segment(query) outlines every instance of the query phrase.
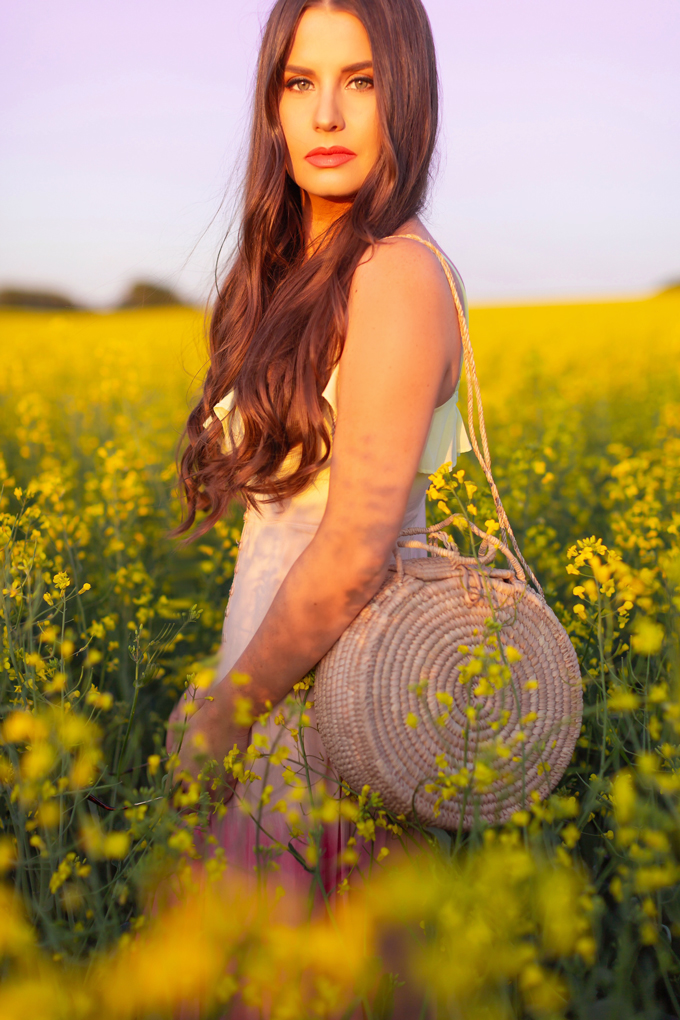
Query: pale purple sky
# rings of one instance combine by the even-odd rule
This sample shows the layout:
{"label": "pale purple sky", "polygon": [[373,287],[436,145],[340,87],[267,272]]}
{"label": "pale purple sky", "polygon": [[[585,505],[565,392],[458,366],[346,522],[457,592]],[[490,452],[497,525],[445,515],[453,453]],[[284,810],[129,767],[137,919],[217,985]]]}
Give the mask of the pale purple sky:
{"label": "pale purple sky", "polygon": [[[473,302],[644,293],[680,275],[680,1],[666,0],[425,0],[437,44],[443,92],[442,161],[426,222],[464,275]],[[270,2],[263,0],[6,0],[0,19],[0,283],[51,286],[98,305],[114,301],[132,278],[146,276],[170,283],[196,299],[207,293],[214,254],[228,217],[218,209],[225,191],[237,185],[234,169],[245,132],[258,39]]]}

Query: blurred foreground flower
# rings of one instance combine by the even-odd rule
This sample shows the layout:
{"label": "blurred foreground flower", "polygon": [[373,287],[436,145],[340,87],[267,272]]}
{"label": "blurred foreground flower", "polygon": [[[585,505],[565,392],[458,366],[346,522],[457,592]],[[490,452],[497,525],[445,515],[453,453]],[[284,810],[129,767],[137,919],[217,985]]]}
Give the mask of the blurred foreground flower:
{"label": "blurred foreground flower", "polygon": [[137,919],[136,932],[123,936],[115,950],[94,956],[86,972],[76,966],[60,965],[37,951],[32,933],[8,890],[3,893],[6,921],[2,949],[16,964],[0,995],[0,1015],[7,1020],[27,1016],[26,1009],[39,1007],[40,1020],[128,1018],[174,1015],[182,1006],[200,1018],[237,999],[275,1020],[331,1017],[362,1006],[371,1017],[389,973],[400,975],[395,1002],[400,1017],[435,1006],[437,1017],[505,1016],[514,996],[529,1008],[560,1015],[569,1000],[569,989],[559,965],[574,956],[590,962],[594,949],[591,928],[592,901],[586,881],[575,868],[535,855],[511,839],[448,863],[427,851],[416,861],[402,861],[365,886],[336,901],[333,912],[309,918],[305,900],[228,869],[218,881],[196,866],[187,868],[157,892],[155,917]]}

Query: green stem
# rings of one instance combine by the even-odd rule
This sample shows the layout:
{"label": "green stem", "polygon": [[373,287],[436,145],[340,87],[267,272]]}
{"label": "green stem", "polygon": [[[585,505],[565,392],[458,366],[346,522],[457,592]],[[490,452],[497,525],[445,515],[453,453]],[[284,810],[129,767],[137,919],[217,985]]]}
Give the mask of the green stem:
{"label": "green stem", "polygon": [[125,753],[129,740],[132,724],[135,715],[140,687],[140,685],[135,681],[133,699],[127,726],[121,750],[119,755],[118,764],[116,772],[116,781],[119,781]]}

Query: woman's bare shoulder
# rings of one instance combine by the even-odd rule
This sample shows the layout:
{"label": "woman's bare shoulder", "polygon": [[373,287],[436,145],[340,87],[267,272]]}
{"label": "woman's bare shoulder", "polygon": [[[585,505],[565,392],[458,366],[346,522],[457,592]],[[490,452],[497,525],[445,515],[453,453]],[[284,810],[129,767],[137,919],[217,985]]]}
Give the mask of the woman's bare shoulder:
{"label": "woman's bare shoulder", "polygon": [[417,312],[419,318],[430,319],[450,315],[451,296],[448,282],[436,255],[424,245],[402,236],[382,240],[367,250],[355,271],[350,292],[350,305],[359,311],[367,304],[371,305],[374,312],[387,315],[390,319],[407,311]]}
{"label": "woman's bare shoulder", "polygon": [[[379,351],[393,358],[400,349],[407,359],[423,356],[432,359],[432,364],[441,363],[442,369],[459,361],[460,335],[458,319],[447,277],[437,257],[426,245],[402,236],[384,239],[369,248],[356,269],[349,293],[347,347],[348,353],[358,341],[362,357],[370,357],[364,338],[370,334],[373,355]],[[426,230],[410,231],[429,240]]]}

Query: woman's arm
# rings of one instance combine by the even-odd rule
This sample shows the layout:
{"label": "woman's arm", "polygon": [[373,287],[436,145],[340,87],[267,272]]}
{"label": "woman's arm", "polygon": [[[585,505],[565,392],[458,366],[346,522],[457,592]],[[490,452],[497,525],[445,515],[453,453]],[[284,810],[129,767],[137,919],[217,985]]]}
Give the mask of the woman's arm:
{"label": "woman's arm", "polygon": [[[256,714],[280,700],[324,655],[379,588],[385,576],[436,405],[454,389],[460,357],[460,335],[448,283],[434,255],[416,243],[396,242],[378,245],[372,258],[358,266],[350,292],[348,330],[339,379],[338,418],[334,437],[327,508],[315,537],[287,574],[263,622],[232,670],[250,677],[247,693]],[[233,726],[232,685],[228,676],[210,689],[214,699],[192,719],[182,758],[190,769],[191,737],[200,729],[205,750],[220,761],[235,742],[243,747],[248,733]]]}

